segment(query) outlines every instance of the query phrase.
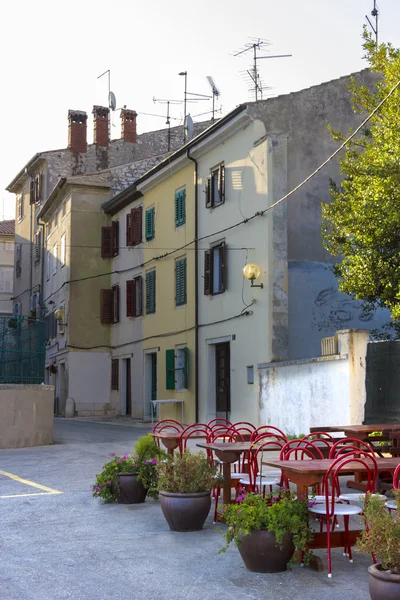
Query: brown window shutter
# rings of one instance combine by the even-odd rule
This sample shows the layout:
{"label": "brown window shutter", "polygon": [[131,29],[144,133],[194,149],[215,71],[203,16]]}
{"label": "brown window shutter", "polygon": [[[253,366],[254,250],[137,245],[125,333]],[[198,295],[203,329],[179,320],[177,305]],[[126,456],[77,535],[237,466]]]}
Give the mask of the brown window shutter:
{"label": "brown window shutter", "polygon": [[218,187],[220,199],[220,203],[224,203],[225,199],[225,169],[224,165],[220,165],[218,171]]}
{"label": "brown window shutter", "polygon": [[226,255],[226,246],[225,242],[221,244],[221,251],[220,249],[221,255],[221,292],[225,291],[226,289],[227,272]]}
{"label": "brown window shutter", "polygon": [[120,293],[119,285],[115,285],[112,289],[113,289],[114,298],[113,299],[115,303],[115,312],[113,315],[113,322],[118,324],[119,320],[119,315],[120,297]]}
{"label": "brown window shutter", "polygon": [[116,257],[119,253],[119,221],[113,221],[112,224],[112,255]]}
{"label": "brown window shutter", "polygon": [[111,389],[114,390],[118,390],[119,388],[119,359],[112,359],[111,368]]}
{"label": "brown window shutter", "polygon": [[134,280],[128,280],[126,283],[126,315],[127,317],[131,317],[135,316],[134,309],[134,300],[135,284]]}
{"label": "brown window shutter", "polygon": [[211,177],[206,177],[205,182],[205,189],[206,203],[206,207],[212,207],[212,202],[211,183]]}
{"label": "brown window shutter", "polygon": [[34,204],[35,202],[35,188],[36,188],[35,184],[35,180],[31,179],[30,182],[30,204]]}
{"label": "brown window shutter", "polygon": [[204,258],[204,295],[211,295],[212,275],[212,250],[206,250]]}
{"label": "brown window shutter", "polygon": [[38,187],[37,202],[41,202],[43,198],[43,175],[41,172],[38,176]]}
{"label": "brown window shutter", "polygon": [[101,258],[110,258],[113,256],[112,249],[112,227],[102,227],[101,234]]}
{"label": "brown window shutter", "polygon": [[132,209],[132,245],[136,245],[142,243],[142,207],[139,207]]}
{"label": "brown window shutter", "polygon": [[126,215],[126,246],[132,246],[132,212],[131,212]]}
{"label": "brown window shutter", "polygon": [[100,319],[101,323],[107,324],[113,322],[113,297],[114,299],[113,289],[102,289],[100,292]]}

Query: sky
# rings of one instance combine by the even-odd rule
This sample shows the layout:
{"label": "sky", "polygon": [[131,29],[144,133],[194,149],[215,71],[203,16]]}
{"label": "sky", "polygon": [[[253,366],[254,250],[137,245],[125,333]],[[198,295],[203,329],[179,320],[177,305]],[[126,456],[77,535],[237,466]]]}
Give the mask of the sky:
{"label": "sky", "polygon": [[[85,110],[88,114],[88,143],[92,142],[92,108],[94,104],[107,105],[108,77],[97,77],[110,68],[112,90],[116,96],[118,109],[124,105],[138,112],[137,125],[139,133],[165,127],[165,104],[153,103],[153,98],[183,100],[184,80],[178,72],[188,71],[188,92],[208,95],[210,91],[206,76],[212,76],[220,92],[219,104],[224,115],[239,104],[254,99],[241,72],[251,67],[251,52],[235,58],[234,53],[244,48],[254,37],[270,41],[264,54],[292,54],[290,58],[261,60],[259,64],[262,82],[271,89],[265,91],[264,97],[289,93],[355,72],[365,67],[361,38],[362,28],[373,7],[373,0],[202,0],[199,4],[182,0],[115,0],[108,2],[101,0],[23,0],[0,2],[0,49],[2,60],[2,92],[0,96],[0,112],[2,119],[0,185],[0,218],[15,218],[15,198],[4,189],[36,152],[67,147],[68,109]],[[400,47],[400,0],[379,0],[379,39]],[[188,104],[188,111],[196,122],[211,115],[194,116],[211,110],[211,100]],[[181,124],[183,116],[183,104],[171,105],[172,125]],[[112,115],[112,138],[120,138],[120,117],[117,109]],[[162,116],[148,116],[143,113],[151,113]]]}

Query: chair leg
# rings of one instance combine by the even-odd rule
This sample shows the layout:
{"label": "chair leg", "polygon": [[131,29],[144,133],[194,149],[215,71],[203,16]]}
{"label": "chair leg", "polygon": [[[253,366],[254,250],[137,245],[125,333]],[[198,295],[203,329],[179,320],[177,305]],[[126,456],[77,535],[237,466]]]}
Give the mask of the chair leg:
{"label": "chair leg", "polygon": [[328,520],[328,517],[326,521],[327,533],[327,541],[328,561],[328,578],[332,578],[332,573],[331,554],[331,544],[330,540],[331,526],[331,519],[329,518]]}
{"label": "chair leg", "polygon": [[349,558],[349,562],[352,563],[353,562],[352,553],[349,535],[349,515],[345,515],[344,518],[344,523],[346,539],[347,545],[346,546],[348,553]]}
{"label": "chair leg", "polygon": [[213,520],[215,524],[217,522],[218,510],[218,503],[220,492],[220,487],[218,484],[215,489],[215,500],[214,515],[214,519]]}

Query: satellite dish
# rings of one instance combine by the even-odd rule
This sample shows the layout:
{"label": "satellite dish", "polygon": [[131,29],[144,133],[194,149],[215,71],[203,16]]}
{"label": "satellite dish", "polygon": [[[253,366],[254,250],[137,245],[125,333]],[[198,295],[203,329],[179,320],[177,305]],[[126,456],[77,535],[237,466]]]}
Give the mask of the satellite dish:
{"label": "satellite dish", "polygon": [[193,135],[194,129],[194,125],[192,117],[189,115],[188,114],[185,118],[184,126],[185,128],[185,135],[187,139],[191,138]]}
{"label": "satellite dish", "polygon": [[115,95],[111,90],[109,93],[109,108],[113,111],[115,111],[116,107],[116,99]]}

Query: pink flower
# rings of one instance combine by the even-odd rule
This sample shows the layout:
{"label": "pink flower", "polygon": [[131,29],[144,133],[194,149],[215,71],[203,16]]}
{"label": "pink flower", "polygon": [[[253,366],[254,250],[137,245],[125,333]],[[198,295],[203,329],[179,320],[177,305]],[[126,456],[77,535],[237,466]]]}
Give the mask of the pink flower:
{"label": "pink flower", "polygon": [[157,464],[157,459],[153,458],[151,461],[151,462],[153,465]]}
{"label": "pink flower", "polygon": [[113,483],[111,481],[107,481],[106,483],[107,485],[111,485]]}
{"label": "pink flower", "polygon": [[241,514],[243,511],[244,510],[239,510],[238,509],[237,514]]}
{"label": "pink flower", "polygon": [[120,464],[121,462],[121,460],[116,460],[116,464]]}
{"label": "pink flower", "polygon": [[128,454],[127,453],[123,455],[122,458],[124,460],[126,460],[128,458]]}
{"label": "pink flower", "polygon": [[111,457],[115,457],[115,452],[110,452],[109,455]]}

